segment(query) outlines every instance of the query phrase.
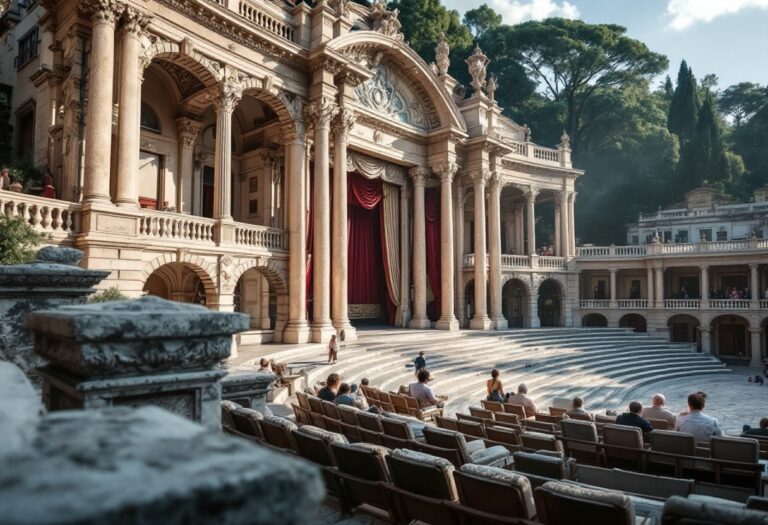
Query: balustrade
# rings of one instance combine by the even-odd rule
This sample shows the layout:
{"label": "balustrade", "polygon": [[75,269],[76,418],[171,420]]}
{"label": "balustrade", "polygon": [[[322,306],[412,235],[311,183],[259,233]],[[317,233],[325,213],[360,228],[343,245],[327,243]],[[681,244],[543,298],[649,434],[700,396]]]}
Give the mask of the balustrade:
{"label": "balustrade", "polygon": [[735,310],[748,309],[750,306],[750,300],[746,299],[709,299],[709,309],[726,310]]}
{"label": "balustrade", "polygon": [[502,262],[501,260],[502,267],[519,268],[526,268],[530,267],[530,257],[523,255],[512,255],[506,254],[501,256]]}
{"label": "balustrade", "polygon": [[643,309],[647,308],[648,299],[618,299],[617,304],[618,308],[623,309]]}
{"label": "balustrade", "polygon": [[768,309],[768,300],[760,300],[759,303],[759,307],[762,309]]}
{"label": "balustrade", "polygon": [[139,235],[151,238],[159,238],[184,241],[199,242],[213,244],[216,221],[212,219],[180,214],[152,211],[143,209],[139,221]]}
{"label": "balustrade", "polygon": [[559,162],[559,151],[551,149],[534,146],[534,158],[547,161],[554,162]]}
{"label": "balustrade", "polygon": [[539,268],[564,269],[566,265],[565,258],[561,257],[544,256],[540,256],[536,258],[537,260],[537,265]]}
{"label": "balustrade", "polygon": [[247,0],[240,0],[239,5],[239,13],[240,15],[266,31],[292,42],[294,41],[294,29],[289,20],[280,20],[278,17],[266,12],[264,8],[254,2]]}
{"label": "balustrade", "polygon": [[235,244],[272,250],[284,250],[286,246],[286,236],[284,231],[263,226],[242,224],[237,224],[235,230]]}
{"label": "balustrade", "polygon": [[699,309],[701,300],[697,299],[665,299],[664,304],[665,308],[672,309]]}
{"label": "balustrade", "polygon": [[36,231],[49,234],[57,240],[79,232],[80,222],[80,204],[14,192],[0,190],[0,212],[9,217],[20,217],[34,227]]}
{"label": "balustrade", "polygon": [[602,299],[581,299],[580,302],[580,308],[603,309],[608,309],[610,301]]}

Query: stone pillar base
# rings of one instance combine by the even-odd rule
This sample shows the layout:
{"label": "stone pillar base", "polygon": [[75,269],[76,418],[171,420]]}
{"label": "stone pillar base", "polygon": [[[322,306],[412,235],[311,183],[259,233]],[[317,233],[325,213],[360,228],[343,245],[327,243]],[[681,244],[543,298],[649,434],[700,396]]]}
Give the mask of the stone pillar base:
{"label": "stone pillar base", "polygon": [[540,319],[537,317],[530,319],[530,328],[539,328],[541,327],[540,323]]}
{"label": "stone pillar base", "polygon": [[508,322],[505,318],[501,317],[492,320],[493,328],[497,330],[504,330],[508,328]]}
{"label": "stone pillar base", "polygon": [[330,322],[318,322],[312,324],[310,330],[310,338],[313,343],[325,343],[330,341],[332,335],[336,335],[336,330]]}
{"label": "stone pillar base", "polygon": [[414,318],[409,322],[408,327],[415,329],[428,329],[432,327],[431,321],[427,318],[421,319]]}
{"label": "stone pillar base", "polygon": [[[357,341],[357,336],[356,329],[348,320],[340,322],[334,321],[333,324],[335,330],[338,338],[340,342],[346,342]],[[341,336],[343,331],[344,337]]]}
{"label": "stone pillar base", "polygon": [[310,339],[310,332],[308,324],[304,321],[296,322],[289,321],[283,333],[283,342],[289,344],[299,344],[308,343]]}
{"label": "stone pillar base", "polygon": [[470,329],[477,330],[489,330],[492,328],[493,324],[489,317],[476,317],[471,319],[469,325]]}
{"label": "stone pillar base", "polygon": [[447,317],[445,318],[440,318],[437,322],[435,328],[439,330],[458,331],[460,327],[458,320],[454,317]]}

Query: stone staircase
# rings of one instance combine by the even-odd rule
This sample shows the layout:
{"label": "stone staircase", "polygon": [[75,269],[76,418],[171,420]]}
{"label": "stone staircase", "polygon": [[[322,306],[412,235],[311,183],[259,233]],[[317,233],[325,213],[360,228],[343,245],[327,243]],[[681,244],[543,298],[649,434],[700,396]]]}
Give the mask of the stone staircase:
{"label": "stone staircase", "polygon": [[[446,332],[431,330],[362,329],[358,331],[358,341],[343,345],[339,351],[339,362],[328,366],[325,345],[314,344],[279,348],[268,354],[279,361],[286,361],[294,371],[302,371],[309,385],[324,380],[330,372],[339,373],[345,382],[356,382],[367,376],[373,385],[386,390],[396,390],[399,385],[414,382],[412,361],[421,349],[425,351],[428,367],[433,377],[432,385],[435,392],[449,396],[447,412],[467,412],[468,406],[478,406],[485,393],[485,383],[493,367],[499,369],[506,391],[513,391],[521,381],[528,385],[529,393],[540,406],[548,406],[554,398],[581,395],[588,410],[615,409],[634,388],[662,380],[731,372],[714,357],[696,353],[690,344],[668,342],[664,338],[635,333],[627,329],[597,328],[550,328],[486,332],[472,331]],[[246,368],[259,363],[257,358],[244,361],[234,368]],[[288,399],[287,393],[274,396],[277,403]],[[272,347],[259,347],[262,354]],[[240,352],[248,355],[247,347]]]}

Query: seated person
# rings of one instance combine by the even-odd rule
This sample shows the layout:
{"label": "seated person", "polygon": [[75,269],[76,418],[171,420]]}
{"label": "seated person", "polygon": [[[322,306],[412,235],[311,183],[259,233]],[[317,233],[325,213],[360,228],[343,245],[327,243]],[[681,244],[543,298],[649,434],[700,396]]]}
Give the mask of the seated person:
{"label": "seated person", "polygon": [[634,401],[629,404],[629,411],[617,416],[616,420],[616,424],[640,428],[644,434],[650,433],[653,429],[649,421],[641,416],[643,408],[639,402]]}
{"label": "seated person", "polygon": [[566,411],[565,415],[569,417],[578,416],[586,416],[590,418],[588,419],[593,419],[592,415],[587,411],[583,407],[583,399],[578,396],[573,398],[571,408]]}
{"label": "seated person", "polygon": [[520,405],[524,406],[527,414],[534,415],[537,411],[536,407],[532,399],[527,396],[528,392],[527,386],[522,382],[517,389],[517,393],[508,397],[506,403]]}
{"label": "seated person", "polygon": [[338,405],[343,405],[355,407],[360,408],[357,404],[356,396],[351,393],[351,386],[347,383],[341,383],[338,388],[337,394],[333,402]]}
{"label": "seated person", "polygon": [[[351,392],[350,392],[355,399],[355,406],[358,406],[362,409],[368,409],[369,407],[367,400],[361,390],[353,383],[350,387]],[[367,386],[368,379],[364,377],[361,382],[365,381]]]}
{"label": "seated person", "polygon": [[761,437],[768,437],[768,418],[761,418],[759,424],[759,428],[753,428],[747,425],[743,425],[743,434],[752,436]]}
{"label": "seated person", "polygon": [[340,376],[335,373],[331,373],[328,377],[326,381],[326,386],[322,388],[318,391],[317,397],[323,400],[327,401],[334,402],[337,395],[337,391],[339,387],[340,380]]}
{"label": "seated person", "polygon": [[262,373],[267,373],[275,375],[279,378],[275,382],[278,386],[286,384],[284,377],[286,363],[277,363],[272,359],[264,358],[260,358],[260,366],[257,372]]}
{"label": "seated person", "polygon": [[716,419],[703,413],[705,405],[705,397],[698,392],[688,396],[688,412],[684,415],[678,417],[675,427],[676,431],[688,433],[695,436],[698,443],[708,444],[713,436],[721,436],[722,432]]}
{"label": "seated person", "polygon": [[665,396],[659,393],[653,395],[652,400],[652,407],[643,408],[642,417],[648,419],[662,420],[667,421],[670,429],[674,428],[676,417],[672,412],[665,408]]}
{"label": "seated person", "polygon": [[445,396],[435,396],[432,390],[427,384],[430,379],[430,375],[429,371],[425,369],[420,369],[417,375],[418,382],[410,384],[408,389],[410,396],[416,398],[419,402],[420,406],[425,407],[436,406],[440,408],[444,406]]}

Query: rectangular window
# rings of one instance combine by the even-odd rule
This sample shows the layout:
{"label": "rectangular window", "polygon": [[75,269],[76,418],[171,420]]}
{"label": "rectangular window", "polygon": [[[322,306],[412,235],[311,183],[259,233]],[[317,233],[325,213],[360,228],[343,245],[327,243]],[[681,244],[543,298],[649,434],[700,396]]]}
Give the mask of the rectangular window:
{"label": "rectangular window", "polygon": [[724,241],[728,240],[727,231],[719,231],[717,232],[716,233],[716,240],[719,241]]}
{"label": "rectangular window", "polygon": [[256,177],[251,177],[249,180],[249,192],[252,193],[257,193],[258,191],[258,178]]}
{"label": "rectangular window", "polygon": [[249,213],[250,215],[254,215],[258,214],[258,199],[254,199],[249,201]]}
{"label": "rectangular window", "polygon": [[653,242],[653,234],[650,234],[646,235],[646,244],[652,244]]}
{"label": "rectangular window", "polygon": [[699,230],[699,238],[700,242],[710,242],[712,239],[712,230],[710,229],[703,229]]}
{"label": "rectangular window", "polygon": [[663,234],[663,239],[665,243],[668,243],[672,241],[672,231],[664,231]]}
{"label": "rectangular window", "polygon": [[681,243],[685,243],[689,242],[688,239],[688,231],[686,230],[682,230],[677,232],[677,242]]}
{"label": "rectangular window", "polygon": [[18,54],[16,58],[16,66],[17,70],[21,68],[33,59],[38,56],[39,42],[39,34],[38,27],[35,27],[25,34],[18,42]]}
{"label": "rectangular window", "polygon": [[636,245],[640,244],[639,243],[639,236],[637,235],[632,235],[632,240],[631,244]]}

